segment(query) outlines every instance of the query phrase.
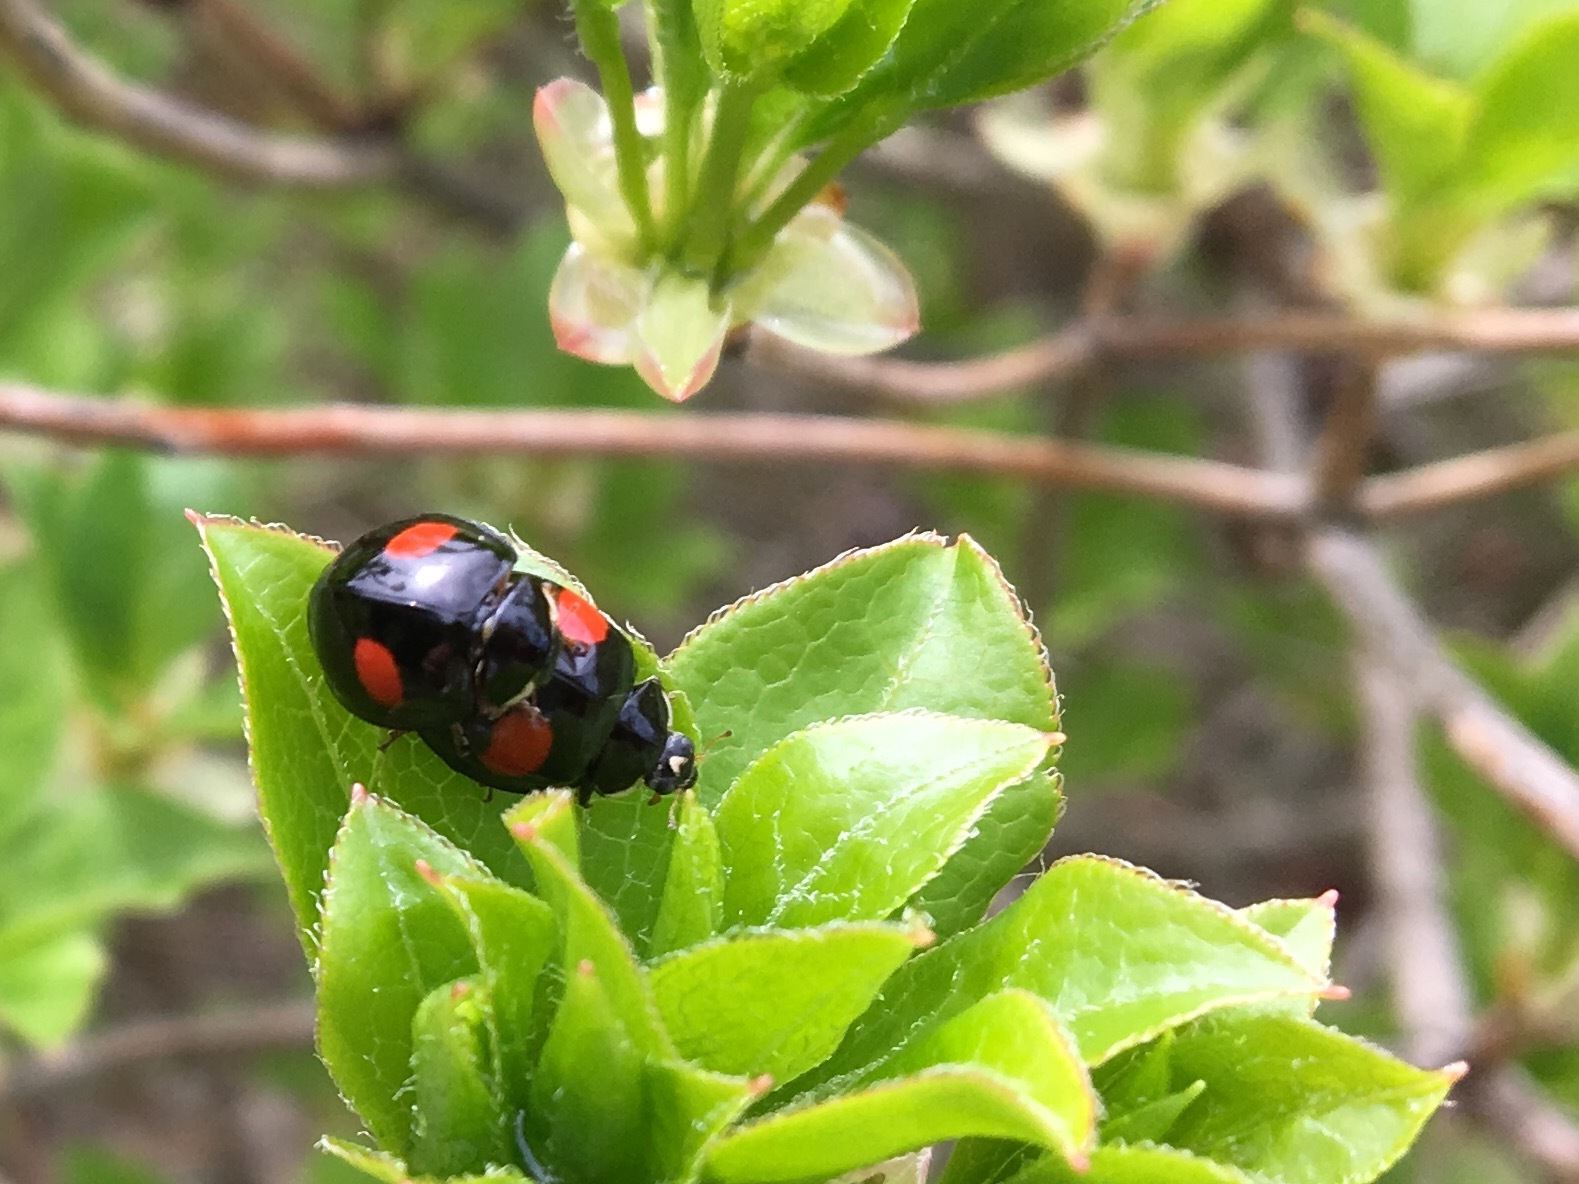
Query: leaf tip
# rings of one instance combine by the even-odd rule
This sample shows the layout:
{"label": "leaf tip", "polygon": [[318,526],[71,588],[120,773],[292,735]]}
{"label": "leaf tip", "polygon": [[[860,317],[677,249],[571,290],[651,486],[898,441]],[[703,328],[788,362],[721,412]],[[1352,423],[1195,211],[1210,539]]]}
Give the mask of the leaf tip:
{"label": "leaf tip", "polygon": [[1334,888],[1326,891],[1316,898],[1317,906],[1334,912],[1341,896],[1338,890]]}
{"label": "leaf tip", "polygon": [[450,996],[452,1001],[457,1002],[466,999],[472,992],[472,984],[463,978],[454,982],[451,987]]}
{"label": "leaf tip", "polygon": [[927,949],[936,943],[937,937],[936,932],[929,926],[918,921],[907,935],[916,949],[921,950]]}
{"label": "leaf tip", "polygon": [[1083,1175],[1089,1172],[1091,1165],[1091,1161],[1089,1155],[1081,1149],[1070,1148],[1065,1153],[1066,1162],[1075,1173]]}
{"label": "leaf tip", "polygon": [[1318,997],[1324,1000],[1337,1002],[1346,1001],[1352,998],[1353,991],[1345,985],[1333,983],[1327,985],[1317,993]]}
{"label": "leaf tip", "polygon": [[764,1073],[752,1079],[747,1086],[748,1092],[753,1099],[761,1098],[771,1092],[774,1085],[773,1075]]}
{"label": "leaf tip", "polygon": [[1050,747],[1058,747],[1067,743],[1068,739],[1067,735],[1061,731],[1054,731],[1045,733],[1046,739]]}
{"label": "leaf tip", "polygon": [[350,800],[353,806],[363,805],[371,800],[371,795],[364,784],[360,782],[354,782],[351,787]]}
{"label": "leaf tip", "polygon": [[1467,1061],[1457,1060],[1441,1067],[1440,1072],[1452,1083],[1456,1083],[1464,1078],[1470,1072],[1470,1067]]}
{"label": "leaf tip", "polygon": [[431,886],[437,888],[443,885],[443,877],[424,859],[418,858],[413,865],[417,874]]}

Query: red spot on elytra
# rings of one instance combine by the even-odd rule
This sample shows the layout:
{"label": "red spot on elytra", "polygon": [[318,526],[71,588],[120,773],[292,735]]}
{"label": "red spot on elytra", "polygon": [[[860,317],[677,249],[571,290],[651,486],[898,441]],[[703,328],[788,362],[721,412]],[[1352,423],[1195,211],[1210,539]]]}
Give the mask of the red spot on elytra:
{"label": "red spot on elytra", "polygon": [[391,559],[418,559],[430,554],[457,535],[459,529],[451,523],[435,521],[426,521],[414,524],[397,533],[384,545],[384,554]]}
{"label": "red spot on elytra", "polygon": [[356,640],[353,651],[353,662],[359,682],[373,700],[386,708],[397,708],[404,699],[403,684],[395,657],[387,647],[372,638],[363,637]]}
{"label": "red spot on elytra", "polygon": [[557,623],[560,632],[567,640],[589,646],[600,644],[608,635],[611,623],[595,606],[569,589],[560,589],[556,597]]}
{"label": "red spot on elytra", "polygon": [[547,719],[532,707],[521,707],[507,713],[495,722],[490,733],[489,746],[479,756],[481,763],[491,771],[503,776],[516,777],[528,775],[539,769],[548,757],[553,741],[552,728]]}

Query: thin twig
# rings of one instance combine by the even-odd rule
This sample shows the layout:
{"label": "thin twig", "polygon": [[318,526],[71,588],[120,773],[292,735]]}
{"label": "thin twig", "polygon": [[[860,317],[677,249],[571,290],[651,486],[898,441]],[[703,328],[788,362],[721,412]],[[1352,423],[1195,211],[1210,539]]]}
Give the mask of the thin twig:
{"label": "thin twig", "polygon": [[313,1040],[315,1010],[312,1000],[293,1000],[212,1014],[176,1016],[134,1021],[84,1037],[60,1051],[18,1063],[0,1074],[0,1105],[14,1104],[73,1086],[84,1080],[141,1063],[189,1056],[212,1057],[281,1049],[310,1048]]}
{"label": "thin twig", "polygon": [[694,458],[715,463],[744,462],[795,464],[835,462],[968,472],[1058,486],[1150,496],[1249,518],[1280,520],[1296,517],[1307,508],[1304,481],[1215,461],[951,427],[833,416],[739,413],[685,415],[585,410],[488,411],[339,405],[253,410],[166,406],[55,393],[20,385],[0,384],[0,427],[82,444],[116,444],[168,452],[255,456],[330,454],[366,456],[523,453],[538,456],[625,456]]}
{"label": "thin twig", "polygon": [[198,0],[193,6],[200,17],[205,18],[214,30],[264,74],[275,88],[318,127],[328,132],[341,133],[354,130],[365,118],[355,103],[340,93],[293,44],[260,19],[249,6],[236,0]]}
{"label": "thin twig", "polygon": [[1314,447],[1312,480],[1319,503],[1335,512],[1343,512],[1348,509],[1365,476],[1377,422],[1376,366],[1365,362],[1344,360],[1335,386],[1333,402]]}
{"label": "thin twig", "polygon": [[947,362],[922,362],[890,357],[837,357],[794,346],[768,334],[753,334],[746,356],[748,362],[833,386],[865,393],[894,402],[916,405],[945,406],[1035,387],[1063,378],[1089,364],[1095,355],[1091,336],[1078,324],[1019,347],[966,360]]}
{"label": "thin twig", "polygon": [[0,0],[0,56],[10,58],[35,88],[71,118],[89,128],[115,136],[137,148],[246,182],[319,190],[397,185],[449,212],[471,219],[496,232],[519,225],[520,211],[512,203],[411,154],[388,138],[342,136],[334,138],[271,133],[211,111],[196,108],[160,91],[126,81],[76,46],[66,31],[32,0]]}
{"label": "thin twig", "polygon": [[1371,874],[1388,939],[1394,1013],[1408,1040],[1407,1055],[1416,1063],[1440,1065],[1460,1054],[1473,1028],[1472,1000],[1457,935],[1447,907],[1441,845],[1431,807],[1420,785],[1416,757],[1416,711],[1412,695],[1392,666],[1373,652],[1359,651],[1353,660],[1363,732],[1361,756],[1367,787]]}
{"label": "thin twig", "polygon": [[1421,707],[1440,719],[1448,743],[1497,790],[1536,821],[1560,845],[1579,858],[1579,775],[1546,745],[1492,701],[1445,653],[1428,625],[1394,581],[1376,547],[1361,535],[1343,528],[1329,527],[1311,531],[1306,548],[1307,561],[1364,644],[1391,665]]}
{"label": "thin twig", "polygon": [[959,403],[1001,395],[1061,378],[1099,356],[1120,360],[1171,357],[1208,357],[1267,350],[1342,354],[1371,367],[1387,358],[1444,350],[1521,354],[1554,353],[1579,350],[1579,309],[1503,308],[1403,321],[1375,321],[1334,313],[1278,313],[1218,320],[1102,315],[1084,317],[1024,345],[996,354],[953,362],[919,362],[885,357],[843,358],[811,353],[759,334],[747,354],[752,361],[805,375],[827,384],[919,404]]}
{"label": "thin twig", "polygon": [[165,94],[124,81],[74,45],[64,29],[31,0],[0,0],[0,51],[12,58],[33,84],[72,117],[85,125],[116,135],[134,146],[246,180],[310,188],[352,187],[387,182],[397,174],[400,156],[389,144],[350,140],[332,140],[267,133],[226,117],[195,109]]}
{"label": "thin twig", "polygon": [[1494,448],[1370,479],[1357,498],[1360,509],[1367,515],[1379,519],[1389,519],[1436,509],[1455,502],[1507,492],[1557,477],[1579,467],[1579,432],[1566,432],[1529,442]]}

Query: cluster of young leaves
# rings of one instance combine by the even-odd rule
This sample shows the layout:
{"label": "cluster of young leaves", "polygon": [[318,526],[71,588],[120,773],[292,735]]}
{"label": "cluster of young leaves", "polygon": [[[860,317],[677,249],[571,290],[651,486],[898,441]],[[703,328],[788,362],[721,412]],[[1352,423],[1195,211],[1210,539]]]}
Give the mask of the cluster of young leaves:
{"label": "cluster of young leaves", "polygon": [[211,798],[203,804],[182,802],[170,791],[195,740],[233,737],[238,716],[230,678],[209,679],[194,645],[211,637],[216,618],[202,565],[185,559],[179,511],[169,501],[175,470],[110,452],[78,472],[11,467],[7,488],[28,524],[32,550],[0,562],[0,866],[0,1026],[38,1047],[57,1046],[83,1025],[107,962],[103,936],[110,920],[126,910],[171,909],[197,887],[225,877],[265,875],[269,857],[249,818],[247,785],[238,770],[227,800],[221,778],[204,778]]}
{"label": "cluster of young leaves", "polygon": [[301,605],[332,552],[284,531],[210,518],[198,522],[233,626],[260,802],[318,984],[320,1053],[380,1149],[326,1144],[377,1179],[534,1178],[574,1184],[706,1180],[720,1184],[827,1179],[961,1139],[948,1173],[955,1184],[1030,1179],[1370,1180],[1401,1154],[1451,1084],[1451,1074],[1417,1070],[1312,1021],[1310,1011],[1327,990],[1331,900],[1272,902],[1237,913],[1129,865],[1089,855],[1059,861],[989,921],[987,907],[1048,840],[1061,800],[1049,763],[1059,736],[1057,698],[1038,638],[993,562],[971,542],[916,535],[846,557],[717,613],[662,663],[643,647],[640,660],[669,684],[680,724],[710,738],[697,787],[664,808],[628,794],[579,810],[564,791],[530,796],[504,810],[426,752],[349,717],[327,694],[307,637]]}
{"label": "cluster of young leaves", "polygon": [[1169,0],[1124,29],[1088,63],[1089,106],[1076,112],[1049,112],[1035,98],[986,109],[980,127],[994,151],[1019,171],[1050,182],[1092,225],[1111,250],[1162,255],[1180,246],[1195,219],[1265,163],[1255,151],[1255,138],[1240,102],[1289,24],[1289,6],[1279,0]]}
{"label": "cluster of young leaves", "polygon": [[[1533,20],[1463,79],[1444,74],[1351,25],[1315,12],[1306,14],[1306,28],[1339,49],[1352,82],[1358,113],[1375,157],[1388,207],[1379,245],[1385,278],[1405,292],[1436,293],[1474,236],[1534,202],[1572,193],[1579,180],[1579,77],[1573,67],[1579,56],[1579,6],[1567,5]],[[1530,253],[1515,253],[1513,267],[1530,262]]]}
{"label": "cluster of young leaves", "polygon": [[646,6],[656,86],[637,97],[618,37],[617,2],[570,0],[582,46],[599,71],[603,94],[566,78],[540,89],[533,119],[546,160],[567,204],[575,242],[564,258],[550,295],[550,312],[561,347],[591,361],[632,365],[656,391],[674,400],[686,399],[710,379],[729,329],[748,322],[807,347],[835,353],[866,354],[900,342],[917,328],[916,294],[903,264],[879,242],[845,222],[825,192],[844,164],[923,110],[967,103],[1027,87],[1076,63],[1150,6],[1155,0],[1060,0],[1050,3],[998,0],[963,7],[948,0],[656,0]]}

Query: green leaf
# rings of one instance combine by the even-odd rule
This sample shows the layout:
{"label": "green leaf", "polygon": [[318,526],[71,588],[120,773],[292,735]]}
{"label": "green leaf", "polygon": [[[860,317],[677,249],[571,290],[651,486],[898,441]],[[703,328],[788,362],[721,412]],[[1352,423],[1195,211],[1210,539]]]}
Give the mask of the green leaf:
{"label": "green leaf", "polygon": [[621,797],[601,798],[579,813],[580,869],[589,886],[610,906],[639,953],[646,953],[656,928],[669,867],[678,834],[671,821],[672,809],[679,809],[678,803],[650,804],[648,794],[639,788]]}
{"label": "green leaf", "polygon": [[1318,993],[1323,984],[1268,935],[1224,907],[1130,865],[1091,855],[1060,860],[998,916],[911,960],[897,972],[833,1057],[817,1069],[805,1091],[820,1096],[881,1074],[896,1052],[986,996],[1008,987],[1026,988],[1046,1000],[1073,1037],[1085,1063],[1095,1064],[1214,1008]]}
{"label": "green leaf", "polygon": [[1359,114],[1374,152],[1385,189],[1403,209],[1433,203],[1462,166],[1466,134],[1471,118],[1471,97],[1463,87],[1433,77],[1369,35],[1316,9],[1302,10],[1302,27],[1336,47],[1343,55],[1353,81]]}
{"label": "green leaf", "polygon": [[709,1175],[724,1181],[783,1181],[830,1177],[950,1138],[987,1137],[1013,1139],[1053,1149],[1080,1164],[1095,1131],[1096,1100],[1073,1046],[1044,1002],[1024,991],[1008,991],[988,997],[933,1030],[893,1067],[898,1075],[861,1091],[807,1106],[778,1111],[732,1132],[718,1143],[708,1159]]}
{"label": "green leaf", "polygon": [[695,0],[692,5],[704,55],[715,74],[736,79],[771,82],[785,65],[838,25],[852,5],[850,0]]}
{"label": "green leaf", "polygon": [[1051,1143],[1038,1139],[1037,1143],[1055,1148],[1069,1163],[1082,1164],[1095,1139],[1098,1099],[1072,1040],[1046,1001],[1029,991],[1009,989],[990,995],[951,1018],[911,1045],[885,1070],[889,1078],[904,1078],[932,1066],[954,1064],[987,1068],[1017,1085],[1029,1101],[1045,1113],[1041,1124],[1055,1135]]}
{"label": "green leaf", "polygon": [[1223,1013],[1178,1031],[1170,1057],[1175,1082],[1206,1081],[1206,1090],[1169,1133],[1170,1144],[1236,1167],[1253,1176],[1294,1184],[1329,1184],[1334,1180],[1372,1180],[1393,1163],[1413,1141],[1422,1125],[1441,1103],[1456,1077],[1448,1072],[1419,1070],[1363,1043],[1304,1019],[1271,1014]]}
{"label": "green leaf", "polygon": [[434,989],[420,1004],[413,1020],[411,1070],[414,1125],[409,1162],[417,1173],[450,1176],[488,1164],[505,1162],[508,1152],[507,1122],[495,1091],[498,1082],[487,1052],[491,1042],[489,1015],[490,1001],[473,980],[461,979]]}
{"label": "green leaf", "polygon": [[586,960],[570,971],[558,1012],[540,1063],[524,1125],[527,1141],[552,1172],[575,1182],[695,1181],[701,1152],[754,1095],[748,1081],[707,1072],[671,1059],[644,1055],[612,993],[604,990],[605,978]]}
{"label": "green leaf", "polygon": [[1204,1091],[1205,1083],[1197,1080],[1181,1088],[1174,1088],[1171,1066],[1174,1033],[1170,1031],[1149,1044],[1127,1051],[1102,1066],[1094,1077],[1106,1110],[1101,1129],[1101,1139],[1105,1144],[1117,1141],[1132,1143],[1163,1142],[1178,1118]]}
{"label": "green leaf", "polygon": [[485,877],[486,871],[415,818],[372,796],[354,799],[334,848],[324,893],[321,941],[316,964],[320,1053],[345,1098],[356,1109],[381,1146],[403,1157],[412,1150],[412,1113],[403,1091],[411,1072],[413,1019],[428,992],[478,970],[467,930],[428,875]]}
{"label": "green leaf", "polygon": [[1579,177],[1579,74],[1573,67],[1579,56],[1579,11],[1569,10],[1532,24],[1473,84],[1474,111],[1467,130],[1464,147],[1465,190],[1496,210],[1568,191]]}
{"label": "green leaf", "polygon": [[1121,82],[1136,89],[1138,99],[1157,110],[1157,117],[1173,120],[1190,117],[1212,99],[1263,42],[1285,7],[1276,0],[1170,0],[1120,32],[1093,62],[1093,69],[1106,83]]}
{"label": "green leaf", "polygon": [[534,1151],[551,1171],[575,1181],[635,1181],[641,1178],[643,1141],[642,1054],[623,1021],[624,1012],[605,987],[602,972],[589,960],[570,966],[559,1006],[534,1079],[524,1128]]}
{"label": "green leaf", "polygon": [[1331,969],[1331,954],[1336,931],[1335,907],[1337,897],[1335,892],[1315,899],[1279,899],[1258,903],[1239,910],[1240,915],[1278,939],[1310,973],[1324,979],[1328,977]]}
{"label": "green leaf", "polygon": [[794,58],[783,71],[783,82],[803,95],[834,97],[847,91],[881,60],[903,27],[915,0],[854,0],[846,6],[842,17]]}
{"label": "green leaf", "polygon": [[586,965],[594,969],[597,994],[606,995],[627,1030],[636,1050],[644,1055],[673,1059],[674,1045],[662,1027],[646,976],[629,943],[606,904],[588,886],[559,848],[539,833],[517,830],[517,838],[539,882],[539,890],[558,920],[562,943],[559,962],[567,975]]}
{"label": "green leaf", "polygon": [[91,932],[77,930],[64,932],[27,947],[7,952],[0,960],[0,1023],[37,1048],[48,1049],[58,1046],[75,1033],[85,1021],[108,962],[102,943]]}
{"label": "green leaf", "polygon": [[941,869],[997,794],[1032,773],[1051,747],[1048,735],[1025,726],[912,711],[859,717],[815,726],[781,741],[744,772],[717,807],[714,819],[727,872],[723,906],[724,925],[808,926],[831,920],[879,919],[895,911]]}
{"label": "green leaf", "polygon": [[502,822],[519,843],[523,842],[544,843],[555,848],[570,867],[579,869],[581,857],[580,836],[574,793],[564,789],[555,789],[527,796],[503,815]]}
{"label": "green leaf", "polygon": [[648,953],[653,958],[698,944],[717,933],[721,925],[723,886],[722,858],[712,817],[698,802],[694,792],[681,794],[678,804],[678,826]]}
{"label": "green leaf", "polygon": [[496,880],[449,876],[440,881],[446,897],[467,929],[491,1010],[496,1040],[495,1059],[506,1118],[525,1105],[537,1053],[548,1024],[538,1003],[540,978],[558,949],[557,930],[551,910],[542,901],[519,889]]}
{"label": "green leaf", "polygon": [[870,550],[852,552],[817,570],[762,591],[722,611],[690,635],[669,660],[670,672],[695,709],[698,736],[718,736],[701,764],[698,793],[704,805],[713,806],[749,763],[789,734],[825,719],[917,707],[973,719],[1006,720],[1049,732],[1057,727],[1056,695],[1041,644],[1020,603],[992,560],[965,535],[954,546],[935,535],[916,535]]}
{"label": "green leaf", "polygon": [[662,1018],[681,1055],[716,1072],[754,1077],[766,1073],[776,1082],[788,1082],[828,1056],[837,1046],[849,1024],[862,1014],[886,980],[928,935],[912,928],[880,923],[833,923],[813,929],[744,931],[694,947],[652,966],[652,989]]}
{"label": "green leaf", "polygon": [[[1173,1147],[1105,1145],[1093,1152],[1088,1170],[1078,1173],[1054,1156],[1044,1155],[1004,1179],[1010,1184],[1252,1184],[1251,1178],[1233,1167],[1196,1156]],[[956,1184],[969,1184],[963,1178]]]}
{"label": "green leaf", "polygon": [[939,941],[979,922],[998,893],[1046,848],[1064,801],[1055,776],[1036,774],[1000,792],[976,824],[966,841],[944,866],[909,902],[909,906],[927,917]]}
{"label": "green leaf", "polygon": [[953,0],[917,0],[886,57],[814,124],[814,135],[825,136],[851,125],[874,109],[887,108],[879,135],[886,133],[915,111],[979,101],[1033,85],[1073,66],[1151,6],[1157,0],[1087,0],[1083,3],[1048,3],[1043,0],[982,0],[966,5]]}
{"label": "green leaf", "polygon": [[648,1065],[645,1080],[648,1111],[645,1128],[649,1149],[647,1174],[641,1184],[655,1180],[692,1184],[699,1179],[704,1153],[761,1092],[758,1083],[710,1072],[682,1062],[657,1062]]}
{"label": "green leaf", "polygon": [[1120,1114],[1112,1115],[1102,1128],[1102,1140],[1135,1144],[1162,1142],[1181,1116],[1205,1090],[1205,1082],[1197,1080],[1186,1087],[1150,1101]]}
{"label": "green leaf", "polygon": [[290,533],[213,517],[196,519],[229,619],[246,701],[247,727],[260,810],[310,955],[327,861],[354,783],[361,783],[400,804],[512,883],[530,886],[530,873],[480,786],[450,771],[414,737],[400,738],[381,752],[387,733],[350,716],[329,694],[308,637],[304,609],[310,588],[332,556],[322,544]]}
{"label": "green leaf", "polygon": [[[323,1137],[317,1145],[318,1149],[382,1184],[427,1184],[433,1177],[416,1177],[399,1158],[330,1137]],[[460,1175],[449,1177],[444,1184],[541,1184],[516,1168],[505,1166],[491,1168],[483,1175]]]}

